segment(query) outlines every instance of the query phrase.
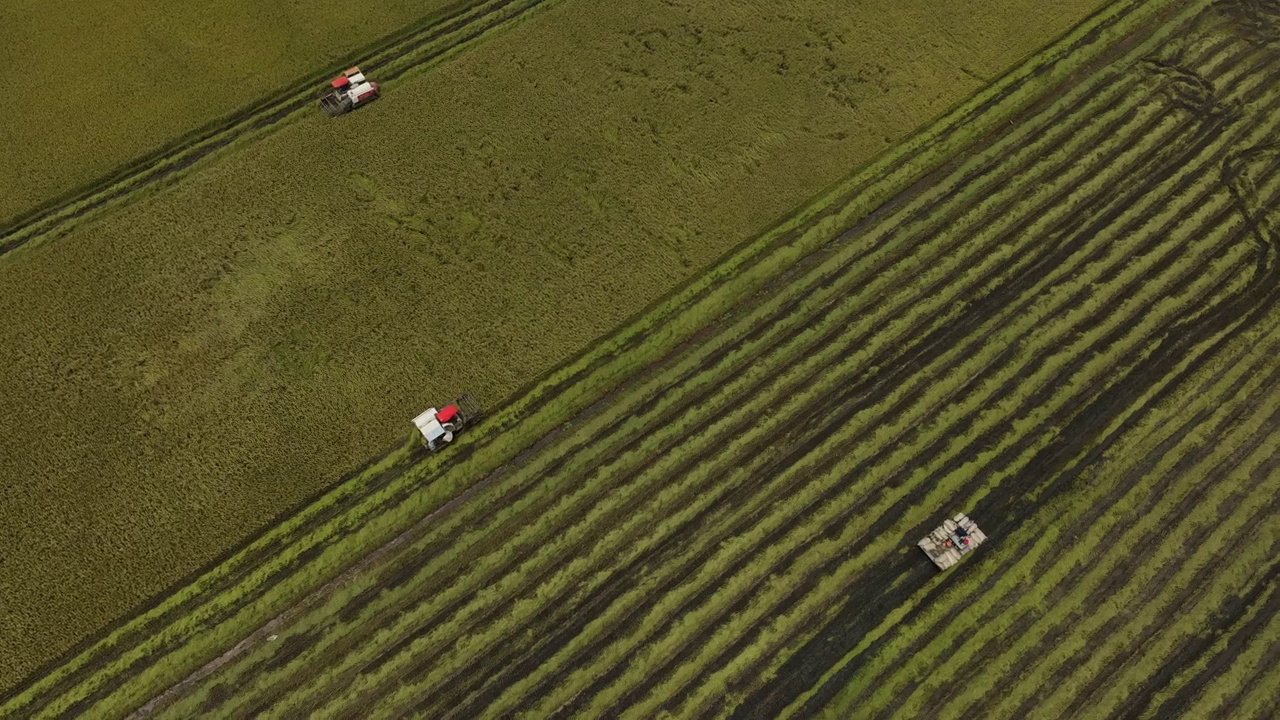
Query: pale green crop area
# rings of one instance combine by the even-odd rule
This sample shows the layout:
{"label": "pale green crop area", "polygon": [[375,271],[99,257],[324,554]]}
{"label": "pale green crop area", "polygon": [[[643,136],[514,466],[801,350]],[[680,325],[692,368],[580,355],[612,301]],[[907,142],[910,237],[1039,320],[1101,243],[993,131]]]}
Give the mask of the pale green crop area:
{"label": "pale green crop area", "polygon": [[455,0],[378,0],[356,3],[328,0],[286,3],[227,0],[151,3],[129,0],[6,0],[0,15],[0,66],[20,88],[15,90],[15,106],[0,117],[0,142],[6,160],[0,167],[0,226],[164,145],[270,95],[300,77],[343,69],[332,66],[380,39],[459,3]]}

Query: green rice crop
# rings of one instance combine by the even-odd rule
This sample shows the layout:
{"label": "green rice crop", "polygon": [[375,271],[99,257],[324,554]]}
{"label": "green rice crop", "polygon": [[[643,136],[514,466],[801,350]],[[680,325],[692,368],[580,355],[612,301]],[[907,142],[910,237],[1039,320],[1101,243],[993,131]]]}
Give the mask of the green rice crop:
{"label": "green rice crop", "polygon": [[[1274,502],[1280,409],[1271,206],[1280,198],[1280,157],[1266,149],[1280,115],[1274,57],[1243,35],[1233,5],[1206,1],[1116,3],[875,165],[828,192],[477,427],[448,455],[422,462],[402,448],[390,466],[358,476],[259,542],[202,580],[209,597],[183,596],[190,614],[141,618],[19,698],[15,709],[119,715],[141,706],[165,716],[531,716],[684,717],[744,714],[1058,716],[1091,710],[1145,715],[1174,703],[1263,713],[1261,651],[1247,641],[1274,595]],[[990,535],[989,543],[942,575],[913,546],[943,515],[970,512]],[[351,186],[405,238],[430,231],[430,217],[379,174],[360,172]],[[569,168],[587,214],[607,216],[621,208],[581,167]],[[670,32],[625,34],[641,58],[673,40]],[[722,171],[699,159],[685,169],[697,182],[723,182]],[[625,65],[623,86],[644,87],[651,65]],[[459,233],[480,233],[486,218],[458,217]],[[520,25],[527,31],[573,5],[567,2]],[[306,355],[293,371],[319,373],[324,362]],[[1242,659],[1226,666],[1214,659],[1237,647]],[[816,36],[831,51],[840,37]]]}

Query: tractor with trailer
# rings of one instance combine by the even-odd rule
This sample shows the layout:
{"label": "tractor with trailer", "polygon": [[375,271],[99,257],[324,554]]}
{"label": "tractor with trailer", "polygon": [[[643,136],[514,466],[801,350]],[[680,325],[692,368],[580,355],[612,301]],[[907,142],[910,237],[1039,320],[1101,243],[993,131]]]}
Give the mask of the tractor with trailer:
{"label": "tractor with trailer", "polygon": [[325,89],[320,98],[320,107],[325,114],[332,117],[344,114],[377,98],[380,92],[377,83],[368,81],[358,67],[351,67],[330,82],[329,87]]}
{"label": "tractor with trailer", "polygon": [[917,544],[941,570],[945,570],[956,564],[964,556],[986,540],[986,536],[971,519],[961,513],[946,521]]}
{"label": "tractor with trailer", "polygon": [[481,415],[480,407],[470,393],[464,393],[452,403],[439,409],[433,407],[413,418],[413,423],[422,437],[423,444],[434,453],[453,441],[456,433],[479,419]]}

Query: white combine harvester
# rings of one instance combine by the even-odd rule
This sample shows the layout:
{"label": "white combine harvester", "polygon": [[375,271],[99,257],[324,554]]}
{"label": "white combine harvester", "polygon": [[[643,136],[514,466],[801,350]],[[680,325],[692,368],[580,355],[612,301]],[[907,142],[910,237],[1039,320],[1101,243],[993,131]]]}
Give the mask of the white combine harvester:
{"label": "white combine harvester", "polygon": [[970,518],[961,513],[946,521],[917,544],[927,554],[940,569],[945,570],[957,563],[961,558],[986,540],[986,536]]}
{"label": "white combine harvester", "polygon": [[320,100],[321,109],[331,118],[349,112],[359,106],[367,103],[378,97],[380,91],[377,83],[369,82],[358,67],[352,67],[330,82],[330,86],[323,93]]}
{"label": "white combine harvester", "polygon": [[440,409],[430,408],[413,419],[413,423],[421,435],[425,446],[432,451],[437,451],[453,441],[456,432],[480,418],[480,407],[470,393],[465,393],[454,402]]}

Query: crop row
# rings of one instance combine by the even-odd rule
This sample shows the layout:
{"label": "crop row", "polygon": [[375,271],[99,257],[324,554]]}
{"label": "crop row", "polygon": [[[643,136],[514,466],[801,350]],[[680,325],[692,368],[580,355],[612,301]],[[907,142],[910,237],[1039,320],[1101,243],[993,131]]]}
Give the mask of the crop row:
{"label": "crop row", "polygon": [[[1186,436],[1176,438],[1177,443],[1171,443],[1161,449],[1176,448],[1181,448],[1183,443],[1189,443],[1190,447],[1201,446],[1208,442],[1219,443],[1214,445],[1227,455],[1233,453],[1239,448],[1248,444],[1223,438],[1220,442],[1211,432],[1204,435],[1192,435],[1189,440]],[[978,626],[991,629],[991,633],[984,633],[984,639],[973,638],[970,642],[980,644],[986,639],[993,637],[1000,637],[999,628],[991,628],[991,617],[984,617],[976,621],[972,616],[962,615],[956,617],[956,623],[952,626],[954,635],[968,634],[971,628]],[[1000,688],[1000,692],[1007,692],[1007,688],[1013,683],[1013,678],[1001,678],[999,674],[991,672],[991,667],[985,663],[977,663],[982,669],[981,677],[983,681],[972,686],[972,693],[983,693],[982,688]],[[902,698],[889,695],[891,691],[885,688],[893,686],[887,686],[881,682],[882,677],[871,683],[882,690],[877,695],[883,702],[879,707],[898,707]],[[1022,668],[1041,651],[1033,639],[1026,652],[1026,656],[1017,658],[1010,661],[1009,666],[1013,668]],[[1015,607],[1026,612],[1028,603],[1017,603],[1015,593],[1003,592],[996,596],[1003,598],[1001,603],[1008,607]],[[1225,409],[1238,408],[1241,395],[1233,392],[1220,399]],[[1259,438],[1269,437],[1266,431],[1260,431],[1256,426],[1244,434],[1244,438],[1253,438],[1252,442],[1257,443]],[[954,658],[952,654],[955,648],[950,648],[944,653],[938,653],[945,657],[945,662],[957,665],[965,665],[963,657]],[[1145,479],[1151,477],[1154,471],[1150,468],[1145,468],[1140,472],[1135,471],[1129,479],[1131,483],[1136,479]],[[903,676],[899,683],[914,683],[920,671],[920,667],[912,664],[912,674]],[[1031,689],[1038,687],[1053,687],[1054,683],[1019,682],[1017,687]],[[1277,186],[1277,182],[1273,180],[1270,185],[1269,194],[1263,196],[1274,198],[1280,190]],[[1158,483],[1155,487],[1138,485],[1142,494],[1158,492]],[[1005,618],[1008,626],[1012,626],[1021,619],[1009,616]],[[913,657],[920,657],[921,648],[917,645],[910,645],[913,649]],[[1265,370],[1274,366],[1269,364],[1264,360],[1261,364],[1261,369]],[[1267,358],[1273,356],[1274,349],[1270,349],[1262,357]],[[1011,713],[1015,716],[1019,715],[1025,708],[1018,708]],[[1269,400],[1274,403],[1274,398],[1266,396],[1264,392],[1263,402]],[[1132,548],[1133,544],[1122,544],[1127,551]],[[862,705],[867,701],[864,695],[858,702]],[[1269,541],[1262,540],[1262,546],[1269,546]],[[1193,473],[1190,481],[1194,483],[1197,478]],[[1274,328],[1274,319],[1271,319],[1272,324],[1264,327]],[[1053,532],[1052,524],[1046,534]],[[963,710],[966,705],[962,704],[957,708]],[[1242,397],[1249,397],[1249,393],[1245,392]],[[1039,571],[1040,565],[1032,563]],[[1114,499],[1107,499],[1107,503],[1114,502]],[[1175,417],[1186,412],[1181,410]],[[937,632],[937,628],[933,628],[930,632]],[[897,667],[889,663],[887,667]],[[1025,630],[1019,627],[1019,633]],[[1052,543],[1052,539],[1044,541]],[[1276,169],[1272,166],[1272,173]],[[1189,413],[1194,417],[1196,413]],[[973,666],[973,662],[968,665]]]}
{"label": "crop row", "polygon": [[[947,649],[933,675],[906,698],[906,704],[894,707],[919,708],[923,698],[935,697],[931,711],[962,717],[964,710],[980,707],[997,716],[1025,716],[1027,693],[1071,687],[1050,681],[1042,673],[1054,667],[1053,658],[1087,646],[1091,657],[1103,658],[1101,638],[1091,634],[1120,611],[1143,621],[1167,622],[1166,609],[1151,611],[1138,600],[1139,593],[1157,591],[1156,602],[1187,586],[1187,572],[1198,567],[1192,562],[1233,556],[1251,569],[1266,556],[1267,542],[1247,544],[1247,550],[1264,554],[1222,552],[1221,544],[1227,540],[1252,539],[1248,526],[1257,521],[1256,508],[1241,504],[1242,513],[1219,519],[1214,500],[1237,492],[1234,482],[1219,482],[1211,486],[1215,494],[1203,495],[1207,485],[1195,466],[1136,524],[1132,513],[1117,518],[1132,524],[1116,543],[1100,547],[1073,548],[1047,569],[1044,584],[1086,559],[1090,569],[1081,582],[1051,606],[1038,608],[1042,613],[1032,624],[1020,626],[1002,653],[990,658],[993,648],[988,639],[1023,618],[1010,613],[981,625],[970,626],[964,645]],[[966,685],[951,684],[952,698],[935,692],[939,686],[946,687],[955,668],[981,668]],[[1064,636],[1056,645],[1043,645],[1046,635],[1065,627]],[[1266,486],[1248,496],[1262,502],[1275,488]],[[1051,713],[1064,710],[1049,697],[1040,700],[1035,706],[1048,705]],[[1273,454],[1269,448],[1260,450],[1252,462],[1262,462]],[[1192,502],[1180,502],[1179,491],[1198,493]],[[1088,531],[1100,538],[1107,528],[1105,521]],[[1267,416],[1244,428],[1257,434]],[[1232,436],[1223,440],[1249,441],[1256,435]],[[1014,607],[1026,608],[1028,603],[1013,599]],[[992,695],[998,692],[1004,701],[993,704]],[[972,627],[982,628],[981,635],[973,633]],[[1189,513],[1173,511],[1193,507]],[[1187,627],[1181,619],[1174,627]],[[1126,581],[1117,587],[1115,579]]]}

